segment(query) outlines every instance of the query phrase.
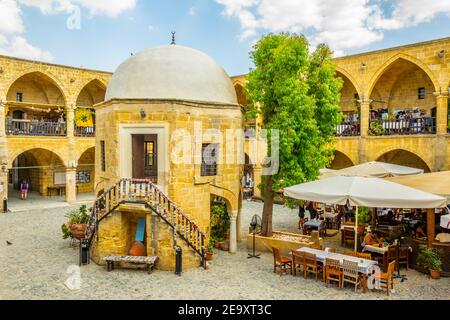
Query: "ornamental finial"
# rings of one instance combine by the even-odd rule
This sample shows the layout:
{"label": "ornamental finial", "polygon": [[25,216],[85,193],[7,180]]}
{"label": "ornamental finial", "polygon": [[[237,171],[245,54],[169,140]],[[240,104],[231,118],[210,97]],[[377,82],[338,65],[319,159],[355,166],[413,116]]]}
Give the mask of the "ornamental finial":
{"label": "ornamental finial", "polygon": [[172,36],[172,40],[171,45],[176,45],[176,37],[175,39],[176,32],[174,31],[171,32]]}

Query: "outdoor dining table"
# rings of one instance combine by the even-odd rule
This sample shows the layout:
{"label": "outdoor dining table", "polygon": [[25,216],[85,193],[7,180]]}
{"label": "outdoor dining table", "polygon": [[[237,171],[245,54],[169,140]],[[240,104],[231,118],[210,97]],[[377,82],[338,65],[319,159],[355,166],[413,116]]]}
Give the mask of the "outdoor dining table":
{"label": "outdoor dining table", "polygon": [[359,263],[358,264],[358,269],[359,273],[361,273],[363,277],[362,282],[363,291],[365,292],[367,288],[367,277],[374,272],[374,267],[378,265],[379,262],[352,256],[337,253],[333,253],[307,247],[303,247],[296,250],[298,252],[304,252],[308,253],[315,254],[317,261],[321,263],[325,266],[326,258],[334,259],[340,261],[341,267],[343,266],[343,261],[345,260]]}
{"label": "outdoor dining table", "polygon": [[314,219],[315,220],[310,220],[304,223],[303,227],[305,235],[308,229],[310,229],[314,228],[318,230],[320,235],[323,235],[324,231],[325,233],[325,228],[326,228],[324,220],[320,220]]}

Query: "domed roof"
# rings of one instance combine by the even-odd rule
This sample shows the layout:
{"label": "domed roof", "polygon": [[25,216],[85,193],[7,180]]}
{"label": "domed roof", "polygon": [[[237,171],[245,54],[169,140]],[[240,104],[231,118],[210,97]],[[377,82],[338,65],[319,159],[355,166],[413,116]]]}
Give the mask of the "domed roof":
{"label": "domed roof", "polygon": [[113,75],[106,92],[106,101],[114,98],[121,99],[148,99],[181,100],[231,104],[238,104],[236,93],[230,78],[223,68],[207,55],[197,50],[177,45],[167,45],[144,50],[128,59],[120,65]]}

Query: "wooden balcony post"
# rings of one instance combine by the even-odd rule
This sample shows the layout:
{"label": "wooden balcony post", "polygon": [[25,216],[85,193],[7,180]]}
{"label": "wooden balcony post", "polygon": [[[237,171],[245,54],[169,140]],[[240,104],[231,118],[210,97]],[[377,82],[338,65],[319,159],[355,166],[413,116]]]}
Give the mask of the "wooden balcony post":
{"label": "wooden balcony post", "polygon": [[435,209],[427,209],[427,235],[428,247],[432,247],[435,237]]}

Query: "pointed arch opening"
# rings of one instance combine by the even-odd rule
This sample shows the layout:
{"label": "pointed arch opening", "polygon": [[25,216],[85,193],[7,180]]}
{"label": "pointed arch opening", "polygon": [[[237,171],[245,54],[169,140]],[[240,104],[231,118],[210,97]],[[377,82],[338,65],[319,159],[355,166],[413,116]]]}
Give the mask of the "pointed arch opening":
{"label": "pointed arch opening", "polygon": [[93,200],[96,198],[95,195],[95,147],[92,147],[83,152],[83,153],[79,158],[77,164],[76,182],[77,186],[77,200]]}
{"label": "pointed arch opening", "polygon": [[67,133],[65,112],[66,98],[61,88],[53,78],[41,72],[32,72],[21,76],[12,83],[8,90],[5,115],[6,115],[6,132],[8,135],[63,136]]}
{"label": "pointed arch opening", "polygon": [[336,131],[336,136],[360,136],[360,94],[353,82],[343,71],[336,71],[336,76],[343,81],[341,92],[340,103],[341,110],[343,114],[343,122],[337,126]]}
{"label": "pointed arch opening", "polygon": [[371,102],[370,121],[370,128],[369,133],[372,135],[394,135],[417,134],[432,134],[436,133],[436,98],[434,94],[436,90],[434,81],[429,75],[428,70],[424,70],[423,67],[403,57],[399,57],[386,66],[377,76],[369,92]]}
{"label": "pointed arch opening", "polygon": [[385,153],[378,158],[377,161],[405,166],[419,169],[423,169],[425,173],[431,172],[430,168],[428,165],[421,157],[414,153],[403,149],[396,149]]}
{"label": "pointed arch opening", "polygon": [[338,170],[350,167],[355,165],[352,160],[348,156],[343,153],[339,151],[335,150],[334,153],[334,158],[329,168],[334,170]]}
{"label": "pointed arch opening", "polygon": [[[12,162],[8,177],[8,202],[10,208],[26,207],[41,202],[65,202],[64,193],[65,186],[66,167],[60,156],[49,150],[42,148],[35,148],[23,152],[16,157]],[[29,188],[29,201],[20,201],[20,186],[23,180],[27,181]]]}
{"label": "pointed arch opening", "polygon": [[76,103],[77,107],[75,111],[75,135],[82,137],[91,137],[95,136],[95,105],[104,101],[106,93],[106,87],[99,79],[94,79],[84,86],[78,95]]}

